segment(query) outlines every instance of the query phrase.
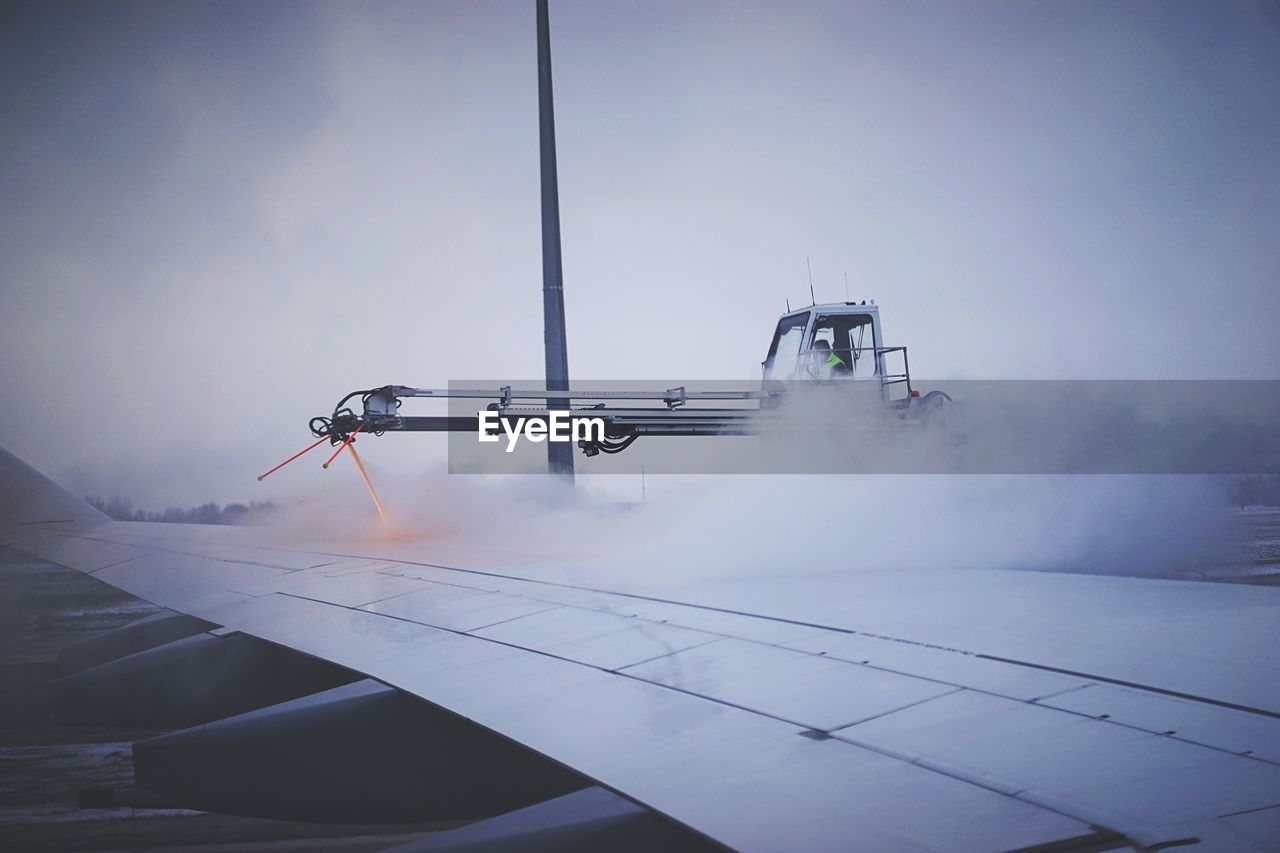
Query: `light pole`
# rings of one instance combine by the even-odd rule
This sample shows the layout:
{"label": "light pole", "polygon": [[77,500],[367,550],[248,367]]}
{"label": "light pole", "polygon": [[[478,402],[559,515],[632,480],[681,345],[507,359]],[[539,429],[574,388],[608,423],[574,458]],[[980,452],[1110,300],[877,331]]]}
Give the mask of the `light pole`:
{"label": "light pole", "polygon": [[[536,0],[540,145],[542,252],[545,362],[547,389],[568,391],[569,386],[564,307],[552,79],[547,0]],[[550,472],[572,482],[574,477],[573,443],[548,441],[548,467]],[[568,399],[547,399],[548,409],[569,409]]]}

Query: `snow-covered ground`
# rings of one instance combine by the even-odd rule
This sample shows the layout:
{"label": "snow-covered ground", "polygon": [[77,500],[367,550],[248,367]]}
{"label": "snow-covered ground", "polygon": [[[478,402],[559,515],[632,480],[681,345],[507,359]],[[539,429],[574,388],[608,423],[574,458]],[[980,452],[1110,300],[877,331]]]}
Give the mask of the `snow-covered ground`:
{"label": "snow-covered ground", "polygon": [[1207,566],[1197,575],[1206,579],[1252,583],[1280,584],[1280,507],[1250,507],[1235,510],[1229,528],[1232,534],[1229,547],[1236,557],[1220,565]]}

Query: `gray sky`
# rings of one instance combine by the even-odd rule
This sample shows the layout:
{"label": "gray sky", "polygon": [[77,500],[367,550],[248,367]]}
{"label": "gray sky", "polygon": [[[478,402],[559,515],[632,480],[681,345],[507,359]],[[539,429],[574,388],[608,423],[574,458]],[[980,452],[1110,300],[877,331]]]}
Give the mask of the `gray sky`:
{"label": "gray sky", "polygon": [[[887,342],[911,347],[913,374],[923,378],[1280,378],[1280,15],[1272,3],[1156,2],[551,3],[570,363],[575,378],[752,378],[784,301],[807,302],[805,256],[811,257],[819,300],[843,300],[846,270],[853,298],[874,297],[883,308]],[[333,482],[314,459],[259,486],[253,476],[308,442],[304,423],[350,389],[392,382],[427,386],[467,377],[530,379],[542,370],[533,2],[7,3],[0,14],[0,381],[8,406],[0,418],[0,444],[81,492],[125,493],[146,506],[286,496]],[[436,437],[392,436],[361,444],[374,469],[418,468],[445,451]]]}

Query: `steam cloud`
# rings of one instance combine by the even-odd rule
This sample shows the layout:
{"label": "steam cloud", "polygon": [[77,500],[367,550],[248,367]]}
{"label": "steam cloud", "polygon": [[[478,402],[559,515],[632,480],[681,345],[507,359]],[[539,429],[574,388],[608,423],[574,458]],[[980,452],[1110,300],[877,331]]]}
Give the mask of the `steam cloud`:
{"label": "steam cloud", "polygon": [[438,472],[397,482],[376,469],[371,472],[388,509],[390,523],[383,528],[353,472],[348,489],[296,503],[280,511],[271,523],[286,534],[380,543],[378,553],[612,589],[656,590],[736,577],[800,577],[884,571],[999,569],[1180,577],[1227,557],[1229,513],[1218,478],[1179,476],[900,475],[647,477],[645,503],[639,503],[638,477],[580,477],[576,492],[542,476],[462,477]]}

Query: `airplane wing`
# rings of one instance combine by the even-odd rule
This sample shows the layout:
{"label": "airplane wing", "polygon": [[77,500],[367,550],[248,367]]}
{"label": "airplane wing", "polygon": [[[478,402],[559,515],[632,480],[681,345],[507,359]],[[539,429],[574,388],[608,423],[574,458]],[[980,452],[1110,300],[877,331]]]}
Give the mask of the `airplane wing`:
{"label": "airplane wing", "polygon": [[[1280,590],[1223,584],[998,571],[873,575],[792,583],[778,578],[692,588],[679,600],[629,585],[554,583],[497,563],[448,564],[404,545],[282,543],[255,529],[110,522],[9,454],[0,455],[0,546],[85,573],[173,612],[186,628],[138,642],[145,625],[69,677],[85,706],[123,701],[89,689],[105,679],[128,684],[147,660],[176,661],[198,680],[211,653],[242,637],[295,657],[261,689],[282,689],[301,661],[336,665],[351,676],[337,687],[199,724],[200,737],[220,750],[185,803],[207,806],[254,782],[253,744],[283,745],[324,707],[374,708],[392,692],[421,699],[426,727],[449,733],[438,768],[491,768],[470,790],[495,790],[537,778],[541,789],[479,807],[472,801],[454,817],[488,818],[423,840],[415,849],[628,849],[627,844],[771,850],[1092,850],[1202,845],[1199,849],[1280,849],[1280,682],[1273,639],[1280,620]],[[139,778],[182,779],[195,741],[181,732],[138,744]],[[338,728],[301,750],[318,755],[340,740],[350,762],[372,753],[380,724]],[[656,820],[659,835],[635,836],[636,818]],[[440,788],[443,803],[468,784]]]}

